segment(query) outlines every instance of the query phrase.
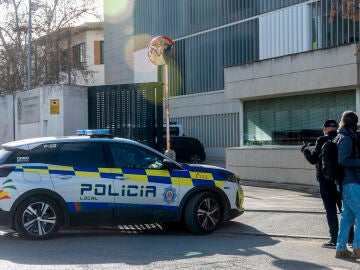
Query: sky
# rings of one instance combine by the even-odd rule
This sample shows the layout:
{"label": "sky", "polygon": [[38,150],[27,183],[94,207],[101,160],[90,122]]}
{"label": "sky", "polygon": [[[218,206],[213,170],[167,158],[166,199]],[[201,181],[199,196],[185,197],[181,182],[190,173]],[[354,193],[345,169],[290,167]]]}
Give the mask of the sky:
{"label": "sky", "polygon": [[[103,19],[103,0],[95,0],[99,13]],[[93,16],[88,16],[82,20],[77,24],[80,24],[86,22],[92,22],[98,20]],[[0,9],[0,23],[3,22],[4,18],[4,16],[6,13],[7,12],[6,9]],[[28,0],[23,0],[23,1],[27,6],[28,4]],[[33,2],[36,2],[36,0],[33,0]],[[80,0],[76,0],[74,1],[78,1]],[[43,2],[42,0],[41,2]]]}

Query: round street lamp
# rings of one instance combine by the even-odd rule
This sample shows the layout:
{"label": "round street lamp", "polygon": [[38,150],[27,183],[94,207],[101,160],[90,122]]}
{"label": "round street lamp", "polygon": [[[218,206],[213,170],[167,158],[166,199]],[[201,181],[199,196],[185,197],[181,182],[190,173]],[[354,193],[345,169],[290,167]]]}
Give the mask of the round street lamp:
{"label": "round street lamp", "polygon": [[148,47],[148,56],[151,62],[156,65],[160,66],[164,65],[164,91],[163,100],[165,116],[166,130],[166,149],[165,154],[175,159],[176,156],[174,151],[170,149],[170,139],[169,124],[170,114],[169,103],[168,70],[168,64],[171,60],[174,54],[174,42],[170,38],[163,36],[159,36],[152,39]]}

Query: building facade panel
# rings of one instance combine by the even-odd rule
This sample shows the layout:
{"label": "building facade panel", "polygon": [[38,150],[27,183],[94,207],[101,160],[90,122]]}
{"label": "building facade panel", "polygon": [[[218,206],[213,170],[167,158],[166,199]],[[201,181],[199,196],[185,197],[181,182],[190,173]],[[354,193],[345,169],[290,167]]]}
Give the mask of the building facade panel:
{"label": "building facade panel", "polygon": [[357,58],[354,54],[355,49],[355,45],[349,45],[326,50],[320,50],[289,56],[262,61],[251,64],[229,68],[225,69],[225,93],[227,98],[234,99],[250,99],[274,95],[291,94],[299,94],[308,91],[325,91],[330,89],[355,87],[358,83]]}

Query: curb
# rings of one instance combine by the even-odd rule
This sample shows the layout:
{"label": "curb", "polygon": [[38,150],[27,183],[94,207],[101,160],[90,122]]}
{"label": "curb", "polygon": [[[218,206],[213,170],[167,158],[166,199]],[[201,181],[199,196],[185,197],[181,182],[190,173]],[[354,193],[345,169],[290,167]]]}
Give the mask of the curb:
{"label": "curb", "polygon": [[327,240],[330,238],[326,236],[322,236],[302,235],[298,235],[284,234],[268,233],[248,232],[243,232],[223,231],[215,231],[214,234],[229,235],[229,236],[236,235],[248,235],[264,237],[264,236],[268,237],[283,238],[297,239],[312,240]]}
{"label": "curb", "polygon": [[287,190],[300,191],[313,194],[314,193],[319,193],[319,189],[318,186],[305,185],[295,184],[285,183],[281,183],[265,181],[251,180],[247,180],[241,179],[241,181],[242,185],[247,186],[251,186],[267,188],[283,189]]}

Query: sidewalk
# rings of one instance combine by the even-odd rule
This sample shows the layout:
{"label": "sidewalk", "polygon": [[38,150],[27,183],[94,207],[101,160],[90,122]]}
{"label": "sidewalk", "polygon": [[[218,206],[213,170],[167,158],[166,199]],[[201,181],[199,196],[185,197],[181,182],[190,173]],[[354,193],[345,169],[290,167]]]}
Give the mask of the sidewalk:
{"label": "sidewalk", "polygon": [[[273,188],[289,190],[300,191],[308,193],[317,193],[319,188],[318,186],[303,185],[297,184],[285,183],[281,183],[265,181],[253,180],[241,179],[242,184],[245,186],[251,186],[269,188]],[[220,158],[208,157],[204,163],[204,165],[209,165],[216,166],[224,168],[226,168],[226,163],[225,158]]]}

